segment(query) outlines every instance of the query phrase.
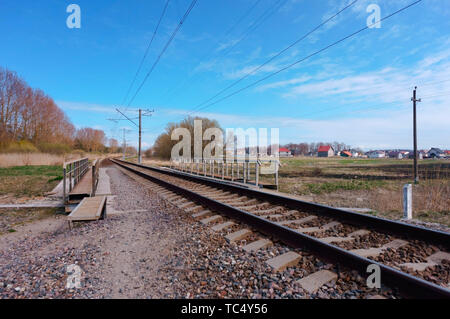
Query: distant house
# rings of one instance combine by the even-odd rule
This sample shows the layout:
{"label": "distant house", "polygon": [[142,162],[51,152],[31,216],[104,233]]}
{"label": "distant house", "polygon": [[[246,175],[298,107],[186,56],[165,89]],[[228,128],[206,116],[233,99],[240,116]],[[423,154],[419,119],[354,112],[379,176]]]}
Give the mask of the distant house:
{"label": "distant house", "polygon": [[376,151],[371,151],[365,154],[369,157],[367,158],[384,158],[386,157],[386,153],[384,151],[380,151],[378,150]]}
{"label": "distant house", "polygon": [[335,155],[334,149],[332,147],[328,145],[329,146],[320,146],[318,150],[318,157],[331,157]]}
{"label": "distant house", "polygon": [[445,156],[445,152],[438,148],[433,148],[428,152],[428,156],[431,158],[444,158]]}
{"label": "distant house", "polygon": [[279,157],[288,157],[292,156],[291,151],[289,149],[285,148],[281,148],[283,147],[279,148]]}
{"label": "distant house", "polygon": [[352,153],[349,151],[343,150],[345,151],[341,151],[340,154],[341,157],[352,157]]}
{"label": "distant house", "polygon": [[[423,151],[419,151],[417,152],[418,154],[418,159],[420,159],[420,160],[424,158],[425,157],[426,157],[425,153]],[[410,152],[408,158],[410,159],[414,159],[414,152],[412,152],[414,151]]]}
{"label": "distant house", "polygon": [[397,151],[389,151],[391,152],[387,152],[389,153],[387,154],[389,158],[394,158],[401,159],[402,157],[401,153]]}
{"label": "distant house", "polygon": [[400,151],[390,151],[388,154],[389,158],[402,159],[404,158],[404,153]]}

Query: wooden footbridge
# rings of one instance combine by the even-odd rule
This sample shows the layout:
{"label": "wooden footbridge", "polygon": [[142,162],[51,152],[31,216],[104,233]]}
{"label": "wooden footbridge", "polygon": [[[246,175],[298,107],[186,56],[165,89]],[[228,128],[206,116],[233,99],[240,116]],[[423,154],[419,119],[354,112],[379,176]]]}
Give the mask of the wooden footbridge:
{"label": "wooden footbridge", "polygon": [[99,175],[101,159],[95,159],[92,163],[86,158],[81,159],[65,163],[63,167],[63,195],[66,212],[70,213],[67,218],[69,222],[69,227],[72,227],[73,222],[78,221],[89,221],[101,219],[106,217],[106,195],[96,196],[97,188],[99,180]]}

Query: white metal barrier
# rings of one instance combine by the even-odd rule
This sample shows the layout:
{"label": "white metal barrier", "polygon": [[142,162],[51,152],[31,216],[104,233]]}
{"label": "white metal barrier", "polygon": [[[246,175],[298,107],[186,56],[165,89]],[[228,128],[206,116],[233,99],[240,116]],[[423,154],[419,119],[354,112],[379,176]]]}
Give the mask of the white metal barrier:
{"label": "white metal barrier", "polygon": [[251,158],[242,156],[244,157],[235,157],[232,159],[228,158],[224,160],[215,158],[206,158],[190,160],[181,158],[171,162],[170,168],[192,174],[201,175],[224,180],[241,181],[245,184],[254,184],[258,186],[260,185],[260,175],[274,175],[274,180],[277,190],[278,188],[278,174],[280,163],[279,158]]}

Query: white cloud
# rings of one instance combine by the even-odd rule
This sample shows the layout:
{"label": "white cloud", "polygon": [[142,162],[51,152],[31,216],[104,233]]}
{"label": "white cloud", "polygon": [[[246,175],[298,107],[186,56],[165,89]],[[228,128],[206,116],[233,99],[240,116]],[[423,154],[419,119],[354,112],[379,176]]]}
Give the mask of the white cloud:
{"label": "white cloud", "polygon": [[63,110],[69,110],[86,111],[99,113],[112,114],[112,113],[116,114],[118,112],[114,109],[117,107],[113,106],[109,106],[90,103],[73,102],[65,101],[56,101],[56,104],[60,106]]}
{"label": "white cloud", "polygon": [[[326,77],[321,81],[312,82],[291,87],[287,91],[281,92],[281,96],[285,98],[290,98],[305,97],[317,99],[327,97],[344,99],[357,101],[362,100],[370,101],[375,99],[382,102],[390,102],[400,100],[408,101],[411,96],[411,91],[416,84],[423,95],[432,95],[441,93],[444,91],[450,91],[450,81],[439,83],[435,83],[441,80],[445,80],[450,79],[450,50],[444,50],[425,58],[414,65],[409,66],[403,69],[391,67],[373,71],[352,75],[340,76],[335,74],[331,74],[327,77],[325,72],[319,71],[320,74]],[[280,88],[279,81],[265,86],[265,88]],[[281,84],[289,85],[291,80],[281,81]],[[315,79],[319,78],[317,74],[309,76]]]}
{"label": "white cloud", "polygon": [[[252,127],[262,127],[271,128],[276,127],[280,129],[280,142],[285,143],[307,141],[305,142],[332,141],[337,140],[366,149],[389,148],[411,148],[412,142],[412,112],[409,107],[411,103],[406,103],[401,107],[391,109],[373,110],[356,113],[351,117],[342,116],[331,119],[308,119],[284,117],[252,116],[243,116],[236,114],[229,114],[206,112],[195,114],[199,116],[217,119],[223,128]],[[437,98],[433,100],[426,99],[420,104],[418,110],[418,124],[419,148],[427,148],[434,147],[449,148],[448,136],[450,136],[450,111],[448,106]],[[186,111],[182,110],[171,109],[165,110],[166,114],[175,115],[184,115]]]}

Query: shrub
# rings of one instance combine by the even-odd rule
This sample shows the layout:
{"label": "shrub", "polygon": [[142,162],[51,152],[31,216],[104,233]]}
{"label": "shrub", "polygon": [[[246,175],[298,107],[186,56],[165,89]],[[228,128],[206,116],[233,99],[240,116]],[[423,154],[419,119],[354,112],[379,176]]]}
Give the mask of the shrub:
{"label": "shrub", "polygon": [[12,142],[8,144],[4,150],[5,153],[29,153],[38,152],[38,150],[31,142],[27,141],[23,140],[25,141]]}
{"label": "shrub", "polygon": [[61,155],[64,154],[68,153],[72,150],[71,149],[68,145],[57,143],[41,143],[38,145],[38,149],[42,152],[44,153],[57,154]]}

